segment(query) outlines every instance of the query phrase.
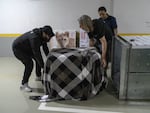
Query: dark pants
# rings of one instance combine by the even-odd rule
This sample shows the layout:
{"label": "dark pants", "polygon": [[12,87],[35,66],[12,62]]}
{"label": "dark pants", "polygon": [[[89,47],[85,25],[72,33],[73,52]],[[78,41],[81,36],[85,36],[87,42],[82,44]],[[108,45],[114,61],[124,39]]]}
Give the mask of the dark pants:
{"label": "dark pants", "polygon": [[15,55],[17,59],[18,59],[24,64],[25,68],[23,78],[22,80],[22,84],[28,83],[29,79],[30,76],[33,69],[33,58],[35,60],[36,66],[36,76],[41,76],[41,67],[40,66],[34,58],[34,57],[31,56],[33,55],[30,55],[27,53],[21,50],[13,48],[14,55]]}
{"label": "dark pants", "polygon": [[37,77],[41,77],[41,67],[35,59],[34,58],[36,65],[36,70],[35,68],[36,74]]}

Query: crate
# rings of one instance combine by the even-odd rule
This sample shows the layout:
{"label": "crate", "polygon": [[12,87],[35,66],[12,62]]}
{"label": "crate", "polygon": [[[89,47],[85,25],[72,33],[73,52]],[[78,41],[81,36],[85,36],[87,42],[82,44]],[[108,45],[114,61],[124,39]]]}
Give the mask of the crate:
{"label": "crate", "polygon": [[112,77],[113,83],[118,92],[119,99],[143,99],[145,100],[150,99],[150,36],[126,36],[122,37],[114,37],[113,40],[112,49],[113,47],[112,58]]}

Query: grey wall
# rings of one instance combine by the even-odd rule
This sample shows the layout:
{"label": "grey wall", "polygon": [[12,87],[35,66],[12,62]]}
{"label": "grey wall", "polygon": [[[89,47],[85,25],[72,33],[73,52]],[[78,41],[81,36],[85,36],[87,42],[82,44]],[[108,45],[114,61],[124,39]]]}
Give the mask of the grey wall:
{"label": "grey wall", "polygon": [[118,25],[118,29],[119,33],[130,33],[134,34],[135,32],[135,34],[142,33],[142,34],[146,33],[150,34],[150,13],[149,15],[150,7],[150,0],[114,0],[113,5],[113,13],[114,15],[117,19]]}
{"label": "grey wall", "polygon": [[0,27],[0,33],[23,33],[30,29],[34,28],[35,27],[40,27],[47,24],[50,25],[56,30],[72,29],[79,30],[78,19],[81,15],[86,14],[92,17],[93,18],[98,18],[99,16],[97,10],[99,6],[103,5],[107,7],[108,11],[110,11],[111,3],[112,0],[0,0],[0,25],[4,27]]}
{"label": "grey wall", "polygon": [[[7,34],[12,33],[17,34],[21,34],[36,27],[40,27],[47,24],[52,26],[54,30],[74,30],[79,31],[78,19],[81,15],[86,14],[92,17],[93,18],[98,18],[99,16],[97,10],[99,6],[103,6],[107,7],[107,8],[110,13],[112,12],[111,7],[112,9],[112,0],[0,0],[0,34]],[[15,38],[0,37],[0,57],[6,57],[13,56],[11,47],[12,43],[12,42]]]}
{"label": "grey wall", "polygon": [[12,38],[5,38],[7,37],[3,38],[1,36],[0,41],[0,57],[6,57],[13,56],[12,49],[11,45],[12,47],[12,43],[15,38],[10,37]]}

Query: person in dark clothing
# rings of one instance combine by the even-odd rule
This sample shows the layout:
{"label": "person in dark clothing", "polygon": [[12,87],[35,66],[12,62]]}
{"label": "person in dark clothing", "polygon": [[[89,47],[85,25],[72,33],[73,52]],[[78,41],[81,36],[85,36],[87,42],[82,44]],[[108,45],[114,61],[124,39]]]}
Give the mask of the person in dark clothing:
{"label": "person in dark clothing", "polygon": [[117,28],[118,27],[117,24],[116,18],[108,14],[106,8],[102,6],[103,7],[100,7],[99,6],[98,11],[100,18],[100,19],[104,20],[104,21],[110,28],[112,30],[113,36],[117,36],[118,31]]}
{"label": "person in dark clothing", "polygon": [[105,38],[105,27],[104,22],[97,19],[92,20],[91,17],[88,16],[88,15],[84,15],[80,17],[78,21],[79,21],[80,27],[81,28],[87,32],[90,39],[90,45],[94,45],[98,50],[101,54],[102,55],[101,59],[102,67],[105,68],[106,66],[106,54],[107,46],[107,42]]}
{"label": "person in dark clothing", "polygon": [[[109,40],[107,40],[107,64],[106,68],[108,68],[108,63],[111,62],[112,50],[112,38],[115,36],[117,36],[117,31],[118,33],[117,29],[117,25],[116,18],[108,14],[106,8],[102,6],[103,7],[99,7],[98,12],[100,16],[100,18],[99,19],[104,21],[106,25],[106,31],[107,29],[109,33],[106,33],[107,36],[108,34],[110,35],[105,37],[111,37],[111,39]],[[106,72],[105,73],[106,75]]]}
{"label": "person in dark clothing", "polygon": [[20,89],[22,89],[28,92],[31,92],[32,90],[28,85],[29,78],[31,74],[33,67],[33,59],[35,60],[36,64],[36,76],[39,77],[41,76],[41,68],[45,67],[44,66],[44,62],[41,53],[40,48],[42,45],[45,55],[48,55],[49,51],[47,44],[54,35],[53,31],[51,27],[52,26],[45,26],[41,28],[36,28],[31,31],[25,33],[13,41],[12,47],[14,55],[16,56],[16,58],[20,60],[25,66],[24,74],[23,77]]}
{"label": "person in dark clothing", "polygon": [[106,54],[107,66],[108,64],[111,60],[111,50],[112,42],[113,34],[109,26],[101,19],[97,20],[96,18],[95,21],[103,21],[104,25],[105,32],[105,36],[107,43],[107,50]]}
{"label": "person in dark clothing", "polygon": [[[95,25],[95,29],[97,29],[103,28],[104,29],[103,33],[104,31],[105,38],[107,42],[107,50],[109,50],[110,46],[111,48],[110,44],[112,41],[112,37],[113,35],[111,30],[108,25],[104,22],[102,21],[104,20],[99,19],[101,20],[97,19],[94,19],[93,22],[94,27]],[[106,61],[109,62],[110,61],[110,57],[109,59],[108,55],[109,54],[108,51],[106,51]],[[99,27],[100,28],[98,28],[98,27]],[[98,32],[99,32],[99,31],[98,30]]]}
{"label": "person in dark clothing", "polygon": [[87,32],[90,39],[90,43],[92,40],[92,44],[89,45],[94,45],[102,55],[102,64],[104,71],[104,73],[106,84],[105,83],[106,87],[108,83],[107,76],[107,71],[108,63],[110,60],[110,55],[111,57],[110,53],[112,38],[113,35],[111,30],[103,20],[99,19],[95,19],[91,20],[91,19],[88,15],[84,15],[80,17],[79,20],[80,27]]}

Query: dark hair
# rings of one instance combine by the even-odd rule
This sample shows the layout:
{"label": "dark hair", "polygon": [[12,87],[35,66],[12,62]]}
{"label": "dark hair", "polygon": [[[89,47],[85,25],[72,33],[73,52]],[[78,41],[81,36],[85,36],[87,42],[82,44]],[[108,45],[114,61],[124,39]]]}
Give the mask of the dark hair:
{"label": "dark hair", "polygon": [[44,32],[51,37],[55,35],[53,32],[52,28],[50,28],[52,27],[47,25],[43,27],[42,30]]}
{"label": "dark hair", "polygon": [[104,11],[107,12],[106,8],[103,6],[101,7],[99,7],[98,12],[100,11]]}

